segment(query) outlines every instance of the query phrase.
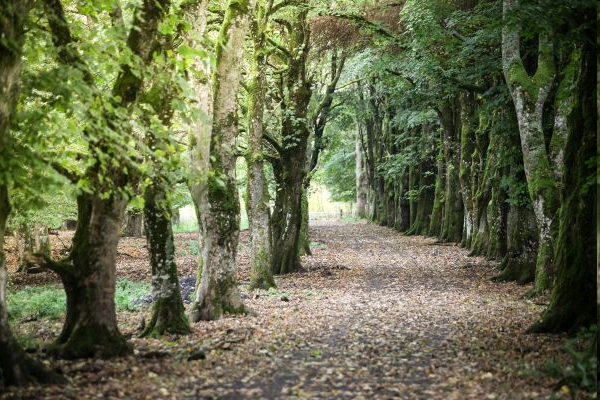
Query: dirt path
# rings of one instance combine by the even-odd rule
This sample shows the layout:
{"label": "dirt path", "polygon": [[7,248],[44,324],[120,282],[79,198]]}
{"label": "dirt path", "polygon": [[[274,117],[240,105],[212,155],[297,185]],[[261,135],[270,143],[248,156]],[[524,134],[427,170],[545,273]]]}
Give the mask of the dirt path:
{"label": "dirt path", "polygon": [[[250,399],[526,399],[551,398],[553,381],[534,376],[533,370],[556,358],[561,337],[524,335],[523,331],[539,314],[542,307],[521,298],[529,287],[492,283],[493,265],[480,258],[467,257],[466,251],[456,246],[436,244],[433,239],[403,236],[390,229],[367,224],[331,224],[312,227],[311,238],[315,243],[314,255],[303,260],[309,272],[277,278],[278,290],[249,293],[243,288],[246,303],[256,315],[194,324],[192,336],[159,340],[132,339],[137,356],[113,361],[95,361],[61,362],[61,368],[72,381],[72,385],[15,392],[11,395],[35,398],[103,398]],[[201,350],[206,359],[187,361],[190,354],[199,355]],[[248,276],[242,267],[242,284]],[[120,316],[123,321],[131,321],[131,316]],[[125,323],[124,331],[134,330]]]}

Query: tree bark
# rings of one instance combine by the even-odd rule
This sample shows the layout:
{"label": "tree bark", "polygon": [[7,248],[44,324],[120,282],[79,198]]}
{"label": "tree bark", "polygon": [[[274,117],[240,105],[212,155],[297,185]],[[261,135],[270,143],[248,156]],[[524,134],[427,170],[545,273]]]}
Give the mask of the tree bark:
{"label": "tree bark", "polygon": [[[111,145],[110,140],[104,137],[102,132],[96,132],[97,137],[89,137],[92,157],[96,157],[95,163],[85,172],[92,185],[93,193],[78,195],[78,221],[69,263],[49,263],[49,267],[60,275],[67,294],[67,311],[64,326],[53,351],[62,357],[73,358],[97,356],[105,358],[130,354],[132,349],[118,330],[114,303],[115,284],[116,254],[120,228],[127,203],[127,197],[124,190],[127,184],[134,184],[132,177],[124,168],[107,165],[97,154],[106,154]],[[159,22],[169,8],[170,1],[148,1],[144,2],[136,12],[127,41],[128,48],[146,65],[151,62],[156,41]],[[53,0],[46,0],[45,5],[55,45],[59,48],[58,54],[60,62],[83,70],[85,82],[93,86],[93,80],[85,68],[85,62],[79,59],[76,53],[67,50],[73,41],[60,2]],[[123,64],[112,89],[112,108],[125,108],[136,101],[143,84],[142,75],[134,72],[128,64]],[[114,125],[110,118],[117,118],[111,110],[103,109],[107,125]]]}
{"label": "tree bark", "polygon": [[288,51],[287,60],[287,70],[282,78],[281,97],[282,124],[281,129],[282,142],[278,149],[279,157],[273,164],[276,187],[276,196],[271,225],[273,244],[272,269],[274,274],[284,274],[302,270],[299,254],[300,232],[302,221],[302,200],[303,186],[306,176],[307,148],[310,132],[306,121],[308,106],[312,95],[311,84],[307,78],[306,69],[308,60],[310,29],[307,19],[307,10],[303,7],[297,7],[288,33],[287,44]]}
{"label": "tree bark", "polygon": [[121,236],[126,237],[132,237],[141,238],[143,233],[143,225],[144,215],[143,211],[135,210],[131,210],[125,213],[125,221],[122,228]]}
{"label": "tree bark", "polygon": [[[363,160],[363,153],[360,135],[360,131],[357,131],[357,135],[355,141],[355,157],[356,195],[356,215],[360,218],[367,218],[367,212],[366,203],[367,201],[367,191],[368,191],[366,175]],[[357,124],[357,130],[360,130],[360,124]]]}
{"label": "tree bark", "polygon": [[[1,3],[3,10],[0,20],[0,30],[4,39],[0,42],[0,151],[3,155],[0,159],[0,170],[5,171],[10,170],[9,165],[10,161],[6,155],[11,153],[8,149],[11,139],[9,130],[11,118],[15,110],[18,99],[20,87],[21,53],[25,38],[24,25],[34,1],[8,0]],[[6,222],[11,210],[8,192],[8,182],[0,178],[0,387],[12,385],[24,385],[31,382],[52,383],[65,383],[64,379],[59,375],[49,371],[40,363],[28,357],[19,344],[15,341],[9,324],[6,303],[6,294],[7,272],[5,263],[4,240],[6,229]]]}
{"label": "tree bark", "polygon": [[[176,334],[186,334],[190,332],[189,322],[186,316],[180,289],[177,267],[175,260],[175,250],[172,224],[174,220],[172,202],[168,190],[171,186],[173,179],[169,177],[169,172],[164,166],[164,161],[172,157],[169,150],[170,138],[160,136],[154,132],[150,122],[146,120],[147,130],[145,137],[145,141],[148,147],[155,150],[148,158],[154,172],[154,179],[144,190],[144,203],[143,216],[146,240],[150,260],[154,298],[151,318],[139,336],[157,336],[162,335],[166,332]],[[171,127],[174,110],[172,104],[175,90],[168,80],[158,79],[150,89],[144,95],[144,101],[150,105],[160,120],[164,127]],[[171,39],[167,37],[163,39],[161,49],[164,53],[175,50]],[[166,158],[159,158],[155,153],[162,149]],[[168,74],[170,67],[166,66],[163,73]]]}
{"label": "tree bark", "polygon": [[48,228],[40,224],[32,224],[24,223],[20,223],[16,231],[16,237],[18,257],[18,272],[25,272],[30,265],[28,261],[28,256],[34,254],[39,254],[50,257],[50,245],[48,232]]}
{"label": "tree bark", "polygon": [[[577,86],[577,99],[569,120],[568,138],[564,156],[564,177],[562,183],[559,232],[555,248],[555,260],[556,278],[551,297],[550,305],[543,313],[540,320],[530,328],[528,332],[549,332],[574,331],[581,327],[587,328],[592,324],[597,324],[596,292],[593,279],[597,269],[593,248],[595,243],[593,226],[590,222],[596,220],[597,192],[592,188],[596,177],[596,161],[597,153],[594,147],[597,133],[595,120],[598,116],[594,106],[597,102],[596,96],[595,51],[592,40],[584,40],[580,65],[580,76]],[[591,19],[593,10],[589,10],[584,17],[590,26],[595,26]],[[593,39],[595,31],[588,28],[586,39]]]}
{"label": "tree bark", "polygon": [[[538,64],[536,73],[531,78],[526,72],[520,54],[520,33],[518,29],[507,24],[502,31],[502,56],[503,72],[511,94],[517,115],[523,157],[528,189],[533,205],[539,232],[539,243],[536,264],[535,290],[540,291],[550,288],[553,280],[553,244],[556,233],[556,215],[559,208],[559,193],[554,171],[552,169],[542,126],[543,109],[554,79],[554,61],[550,39],[544,34],[539,34]],[[505,15],[515,10],[515,0],[504,0],[503,7]]]}
{"label": "tree bark", "polygon": [[181,295],[176,263],[174,253],[174,245],[172,225],[171,207],[164,189],[159,181],[146,189],[144,211],[146,240],[149,254],[152,276],[152,284],[155,297],[151,318],[140,336],[156,336],[168,333],[186,334],[190,332],[189,323],[187,319]]}
{"label": "tree bark", "polygon": [[460,191],[459,177],[460,163],[460,134],[461,130],[460,117],[460,105],[457,98],[452,98],[443,105],[440,111],[440,116],[443,134],[443,141],[442,145],[444,158],[445,170],[445,179],[444,210],[442,227],[440,239],[446,241],[460,243],[462,239],[462,234],[464,219],[464,211],[462,195]]}
{"label": "tree bark", "polygon": [[250,76],[246,126],[248,134],[248,147],[246,158],[248,173],[247,192],[249,221],[251,240],[250,261],[252,273],[250,283],[251,289],[259,288],[265,290],[275,286],[272,267],[272,249],[270,225],[270,213],[268,185],[264,172],[264,151],[262,143],[264,133],[264,112],[266,97],[266,32],[268,20],[268,14],[274,1],[270,0],[265,3],[253,1],[253,20],[251,21],[252,49],[250,60]]}
{"label": "tree bark", "polygon": [[235,142],[237,135],[237,96],[240,79],[240,68],[248,19],[248,1],[230,0],[215,48],[216,64],[212,77],[213,99],[213,120],[210,141],[210,170],[203,195],[199,198],[194,198],[201,222],[200,227],[203,240],[201,254],[203,260],[200,281],[196,291],[191,313],[191,320],[195,322],[201,320],[212,320],[220,318],[223,313],[238,314],[247,312],[242,300],[237,285],[237,273],[236,258],[239,235],[239,203],[235,176],[236,172]]}

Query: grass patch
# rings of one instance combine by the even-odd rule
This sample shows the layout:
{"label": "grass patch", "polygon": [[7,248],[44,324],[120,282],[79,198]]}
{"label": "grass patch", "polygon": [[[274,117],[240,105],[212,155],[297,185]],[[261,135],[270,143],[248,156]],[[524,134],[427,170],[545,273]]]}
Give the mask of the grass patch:
{"label": "grass patch", "polygon": [[[40,319],[57,320],[63,318],[65,311],[66,295],[61,285],[53,284],[40,287],[26,287],[17,291],[9,291],[7,294],[7,304],[9,321],[13,322],[22,320],[26,318],[34,317]],[[151,284],[143,282],[132,282],[126,279],[122,279],[117,282],[115,299],[117,310],[122,311],[133,311],[141,308],[140,300],[149,294],[151,290]]]}
{"label": "grass patch", "polygon": [[139,310],[142,306],[143,302],[140,301],[151,293],[151,284],[144,282],[133,282],[127,279],[122,279],[117,282],[115,299],[117,310],[122,311],[134,311]]}
{"label": "grass patch", "polygon": [[175,224],[172,228],[174,233],[186,233],[197,232],[199,227],[197,221],[193,220],[195,221],[186,221]]}
{"label": "grass patch", "polygon": [[319,242],[314,242],[314,241],[309,243],[309,246],[311,250],[327,250],[329,249],[327,245],[323,243]]}
{"label": "grass patch", "polygon": [[65,310],[66,296],[62,286],[57,284],[53,284],[40,287],[26,287],[17,291],[8,291],[7,296],[7,305],[9,321],[19,321],[25,318],[33,317],[54,320],[60,319],[64,314]]}

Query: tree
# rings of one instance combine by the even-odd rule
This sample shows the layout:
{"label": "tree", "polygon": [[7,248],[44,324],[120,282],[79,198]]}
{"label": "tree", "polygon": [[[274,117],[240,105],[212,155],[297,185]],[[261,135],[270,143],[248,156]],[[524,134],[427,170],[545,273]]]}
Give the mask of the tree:
{"label": "tree", "polygon": [[[47,266],[59,274],[67,294],[67,311],[64,325],[54,351],[62,357],[71,358],[95,356],[108,357],[130,354],[132,350],[118,330],[114,303],[116,250],[119,237],[119,230],[134,181],[135,168],[129,154],[122,151],[121,143],[129,137],[130,126],[122,118],[129,115],[126,109],[136,101],[143,85],[143,76],[139,69],[151,63],[158,30],[158,24],[168,10],[170,1],[146,1],[135,10],[132,27],[127,38],[127,46],[134,57],[129,63],[122,63],[109,97],[95,89],[92,75],[86,64],[71,47],[75,41],[71,33],[60,2],[56,0],[45,0],[45,9],[60,63],[79,72],[86,84],[93,88],[95,101],[87,114],[89,118],[84,133],[89,145],[91,161],[81,177],[65,171],[77,184],[88,183],[89,187],[77,195],[78,219],[71,252],[66,261],[58,262],[47,259]],[[106,135],[114,131],[116,136]],[[56,169],[62,170],[59,164]]]}
{"label": "tree", "polygon": [[302,221],[302,186],[306,173],[307,144],[310,133],[307,123],[307,112],[312,93],[310,81],[306,71],[310,46],[310,29],[307,17],[306,1],[300,1],[295,7],[289,21],[280,20],[284,44],[276,46],[286,67],[280,73],[277,97],[280,103],[281,119],[281,143],[271,137],[267,137],[268,142],[275,149],[277,156],[271,159],[276,187],[276,197],[271,222],[271,231],[273,243],[272,269],[274,274],[283,274],[297,271],[301,269],[299,253],[300,233]]}
{"label": "tree", "polygon": [[186,334],[190,332],[190,328],[183,304],[175,259],[175,250],[172,225],[173,199],[169,189],[175,185],[177,176],[176,170],[181,166],[178,161],[177,144],[173,139],[172,121],[175,110],[173,104],[178,93],[176,85],[177,77],[176,65],[168,57],[169,52],[175,50],[171,34],[161,39],[161,55],[164,62],[155,75],[153,85],[142,97],[154,113],[148,114],[156,119],[146,117],[148,128],[145,139],[146,145],[155,151],[150,155],[148,162],[154,178],[146,181],[143,189],[145,232],[151,267],[153,291],[156,297],[153,303],[152,314],[140,336],[152,336],[161,335],[166,332],[174,334]]}
{"label": "tree", "polygon": [[[526,177],[530,196],[532,200],[539,233],[539,244],[536,264],[536,289],[541,290],[551,287],[552,275],[553,240],[556,233],[556,215],[560,205],[558,188],[554,172],[550,163],[542,123],[544,107],[556,74],[552,50],[553,45],[548,32],[539,32],[537,68],[532,77],[527,71],[520,54],[520,29],[508,22],[503,30],[502,47],[502,62],[505,78],[512,96],[517,116]],[[516,2],[512,0],[503,0],[505,18],[515,11]]]}
{"label": "tree", "polygon": [[[0,43],[0,152],[4,155],[0,161],[0,167],[2,171],[10,171],[12,163],[16,161],[11,155],[11,150],[10,122],[13,117],[18,99],[20,87],[20,76],[22,51],[25,38],[25,24],[34,1],[25,1],[1,0],[0,29],[4,34]],[[15,340],[9,325],[6,304],[6,293],[7,273],[5,264],[4,241],[6,230],[6,222],[11,210],[9,195],[9,186],[11,182],[11,176],[5,173],[0,175],[0,387],[6,385],[23,385],[30,382],[55,383],[61,383],[65,380],[55,373],[48,371],[44,365],[28,357]]]}
{"label": "tree", "polygon": [[210,138],[209,170],[205,180],[201,181],[192,181],[192,195],[199,218],[202,242],[201,255],[202,259],[201,274],[196,290],[191,312],[191,321],[218,319],[224,313],[240,314],[246,312],[237,285],[237,275],[236,258],[239,230],[239,204],[235,176],[237,124],[237,96],[240,80],[240,63],[243,52],[249,9],[249,1],[231,0],[228,5],[215,47],[215,67],[212,76],[212,122]]}
{"label": "tree", "polygon": [[576,87],[577,95],[573,109],[569,116],[566,147],[564,155],[563,176],[561,194],[561,207],[559,217],[559,234],[555,244],[554,263],[556,274],[549,306],[543,313],[539,321],[530,328],[529,332],[554,332],[569,331],[574,332],[581,327],[587,328],[592,324],[597,324],[596,291],[594,287],[595,255],[592,250],[595,244],[593,221],[597,219],[597,208],[592,206],[597,203],[597,192],[594,188],[595,183],[597,151],[594,145],[597,137],[595,120],[598,116],[594,106],[596,102],[595,46],[593,39],[596,24],[593,20],[593,3],[588,3],[586,8],[582,8],[579,21],[583,24],[581,43],[581,54],[578,67],[579,77]]}
{"label": "tree", "polygon": [[272,253],[271,240],[269,199],[268,185],[264,174],[265,162],[265,152],[262,143],[265,132],[264,119],[267,80],[266,74],[268,50],[267,45],[267,32],[273,0],[264,2],[258,1],[253,5],[253,16],[250,29],[251,34],[250,69],[250,80],[248,84],[248,95],[246,117],[247,140],[248,146],[246,154],[248,173],[247,191],[249,224],[251,239],[251,250],[250,259],[252,274],[250,286],[254,288],[268,289],[275,286],[272,267]]}

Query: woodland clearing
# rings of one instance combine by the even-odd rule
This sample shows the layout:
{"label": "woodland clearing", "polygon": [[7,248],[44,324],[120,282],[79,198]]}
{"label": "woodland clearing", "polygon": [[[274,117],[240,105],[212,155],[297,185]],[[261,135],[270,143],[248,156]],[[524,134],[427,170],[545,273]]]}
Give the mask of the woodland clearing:
{"label": "woodland clearing", "polygon": [[[429,238],[402,235],[391,229],[369,223],[317,222],[310,227],[313,255],[302,258],[306,272],[276,276],[276,290],[249,292],[248,233],[242,232],[238,258],[240,289],[252,315],[192,324],[192,335],[144,339],[134,337],[141,319],[151,311],[148,304],[135,311],[120,311],[118,315],[121,332],[131,338],[135,356],[113,359],[49,360],[42,350],[28,349],[67,377],[69,384],[8,388],[1,399],[214,399],[260,398],[305,399],[593,399],[596,395],[570,390],[542,371],[547,364],[567,364],[570,360],[564,349],[567,336],[524,333],[544,309],[544,299],[527,300],[523,296],[532,286],[493,282],[495,263],[479,257],[469,257],[466,249]],[[119,243],[118,275],[134,281],[150,280],[144,239],[124,238]],[[62,322],[32,317],[13,325],[17,337],[29,336],[48,344],[59,334]],[[59,280],[50,273],[31,275],[14,273],[14,255],[8,242],[9,293],[30,285],[42,285]],[[176,242],[180,277],[194,277],[197,257],[182,250],[195,241],[195,234],[176,234]],[[59,251],[60,242],[54,237],[55,251]],[[69,240],[63,231],[60,240]]]}

